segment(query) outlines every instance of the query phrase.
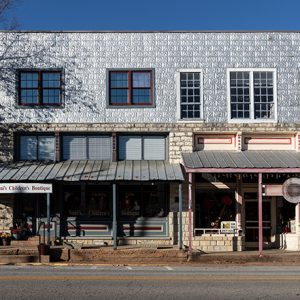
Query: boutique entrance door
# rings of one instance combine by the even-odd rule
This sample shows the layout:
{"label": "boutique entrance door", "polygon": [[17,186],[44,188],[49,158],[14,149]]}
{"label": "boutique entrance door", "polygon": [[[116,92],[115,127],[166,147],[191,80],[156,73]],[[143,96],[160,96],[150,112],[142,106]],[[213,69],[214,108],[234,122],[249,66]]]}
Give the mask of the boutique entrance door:
{"label": "boutique entrance door", "polygon": [[[258,201],[256,192],[244,192],[244,199],[245,207],[244,205],[245,212],[244,217],[245,215],[245,236],[246,248],[258,248]],[[262,206],[263,214],[263,242],[264,248],[270,248],[272,244],[272,202],[270,197],[264,197]]]}

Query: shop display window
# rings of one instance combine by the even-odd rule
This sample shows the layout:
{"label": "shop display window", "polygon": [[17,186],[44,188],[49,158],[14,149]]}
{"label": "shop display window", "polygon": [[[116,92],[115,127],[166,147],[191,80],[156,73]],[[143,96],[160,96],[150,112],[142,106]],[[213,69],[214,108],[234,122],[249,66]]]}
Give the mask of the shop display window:
{"label": "shop display window", "polygon": [[167,203],[166,190],[164,184],[159,184],[157,185],[123,185],[125,186],[120,185],[119,200],[120,216],[124,218],[136,218],[140,217],[151,218],[156,217],[158,218],[166,216],[167,208]]}
{"label": "shop display window", "polygon": [[220,228],[222,221],[235,221],[235,196],[234,191],[229,191],[219,190],[211,191],[204,192],[200,192],[196,194],[196,228]]}

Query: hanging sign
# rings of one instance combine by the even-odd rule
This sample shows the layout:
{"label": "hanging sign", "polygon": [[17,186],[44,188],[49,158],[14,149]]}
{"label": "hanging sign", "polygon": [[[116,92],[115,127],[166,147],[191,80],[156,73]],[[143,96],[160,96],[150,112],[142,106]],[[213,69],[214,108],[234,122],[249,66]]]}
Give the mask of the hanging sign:
{"label": "hanging sign", "polygon": [[300,178],[289,178],[284,182],[282,186],[282,190],[283,196],[288,202],[295,203],[295,204],[300,202]]}
{"label": "hanging sign", "polygon": [[1,183],[0,186],[0,194],[7,194],[26,193],[39,193],[37,194],[44,193],[52,193],[52,184],[32,183]]}

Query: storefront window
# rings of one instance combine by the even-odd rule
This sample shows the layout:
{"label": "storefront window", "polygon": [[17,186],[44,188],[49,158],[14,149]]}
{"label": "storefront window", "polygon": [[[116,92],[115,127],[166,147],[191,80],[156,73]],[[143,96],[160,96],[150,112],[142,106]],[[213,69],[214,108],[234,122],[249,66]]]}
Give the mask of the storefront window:
{"label": "storefront window", "polygon": [[196,228],[220,228],[222,221],[235,221],[235,197],[234,191],[229,191],[215,190],[217,191],[198,192],[196,195]]}
{"label": "storefront window", "polygon": [[128,185],[120,186],[119,200],[120,212],[121,217],[128,218],[134,218],[143,217],[147,218],[160,217],[166,217],[167,208],[166,193],[165,185],[161,184],[156,185]]}
{"label": "storefront window", "polygon": [[81,215],[83,210],[81,206],[81,195],[80,186],[69,186],[65,188],[63,197],[64,201],[64,214],[71,217],[73,216],[77,216]]}
{"label": "storefront window", "polygon": [[104,187],[101,186],[97,187],[88,187],[86,202],[86,209],[87,215],[92,216],[110,217],[111,215],[111,205],[110,207],[111,199],[111,194],[109,190],[110,186],[106,186]]}

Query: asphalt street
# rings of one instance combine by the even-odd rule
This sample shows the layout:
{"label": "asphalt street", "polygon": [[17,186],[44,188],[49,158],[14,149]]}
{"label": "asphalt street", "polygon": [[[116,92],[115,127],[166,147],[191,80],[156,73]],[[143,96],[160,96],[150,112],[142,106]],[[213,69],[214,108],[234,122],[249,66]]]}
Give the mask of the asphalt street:
{"label": "asphalt street", "polygon": [[161,266],[157,267],[145,266],[103,266],[99,265],[81,266],[4,266],[0,267],[0,299],[113,299],[236,299],[300,299],[300,267],[240,266]]}

